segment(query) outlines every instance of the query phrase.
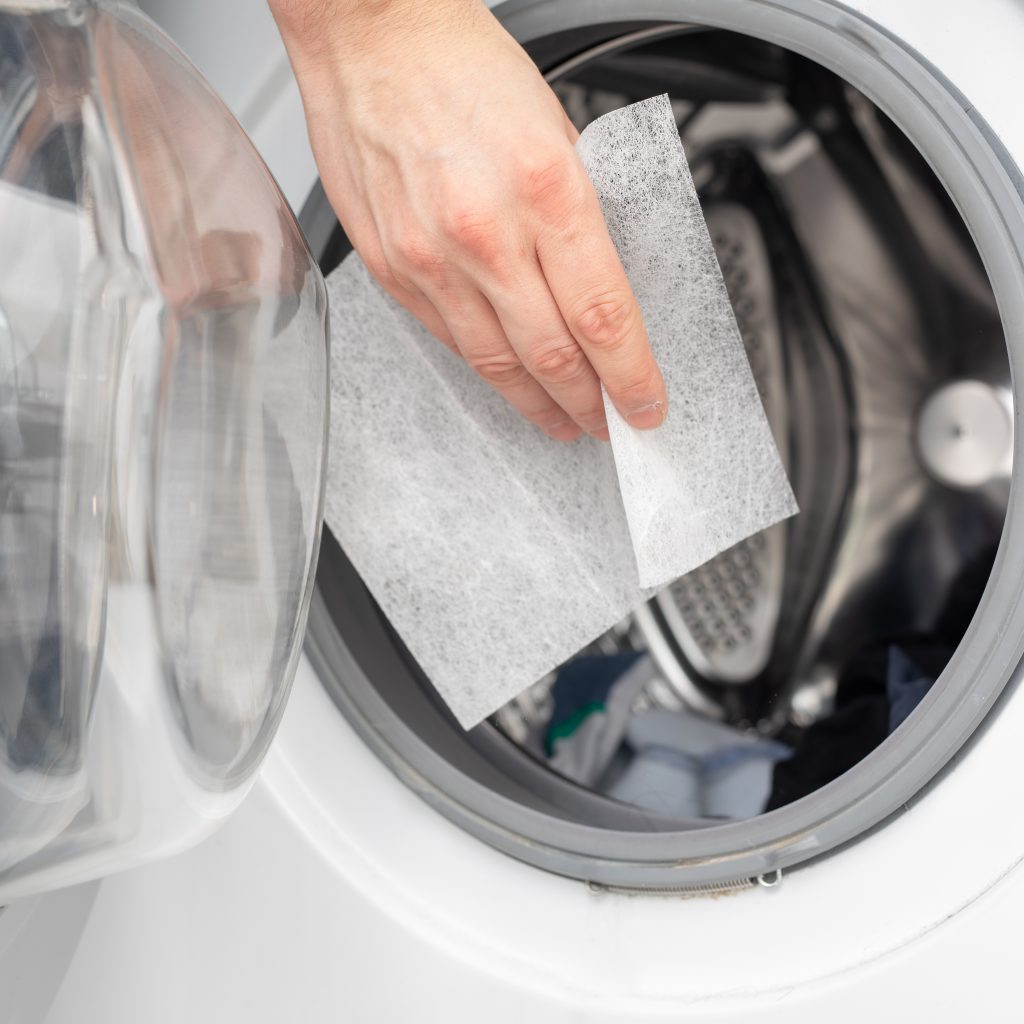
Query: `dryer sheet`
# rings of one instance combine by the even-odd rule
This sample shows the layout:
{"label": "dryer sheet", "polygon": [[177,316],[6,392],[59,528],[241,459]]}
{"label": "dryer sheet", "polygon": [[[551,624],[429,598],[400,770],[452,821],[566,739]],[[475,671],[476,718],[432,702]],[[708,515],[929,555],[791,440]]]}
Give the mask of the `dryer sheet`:
{"label": "dryer sheet", "polygon": [[798,511],[759,397],[688,168],[667,95],[611,112],[587,126],[576,145],[639,303],[668,391],[668,418],[655,432],[635,431],[605,398],[611,445],[586,437],[571,443],[555,442],[526,421],[375,283],[354,253],[328,277],[331,332],[331,414],[325,516],[330,529],[406,646],[463,727],[474,726],[627,615],[663,586],[741,540]]}

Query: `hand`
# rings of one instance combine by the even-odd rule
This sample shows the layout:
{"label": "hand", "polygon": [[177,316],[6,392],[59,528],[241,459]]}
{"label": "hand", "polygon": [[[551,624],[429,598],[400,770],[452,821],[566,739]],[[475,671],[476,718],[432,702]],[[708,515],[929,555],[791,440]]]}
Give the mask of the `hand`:
{"label": "hand", "polygon": [[574,440],[583,430],[606,441],[608,436],[599,381],[628,422],[642,430],[659,426],[666,413],[666,396],[636,302],[605,225],[597,198],[573,148],[577,133],[529,57],[478,0],[270,0],[302,91],[310,138],[327,195],[353,245],[380,284],[528,418],[557,440]]}

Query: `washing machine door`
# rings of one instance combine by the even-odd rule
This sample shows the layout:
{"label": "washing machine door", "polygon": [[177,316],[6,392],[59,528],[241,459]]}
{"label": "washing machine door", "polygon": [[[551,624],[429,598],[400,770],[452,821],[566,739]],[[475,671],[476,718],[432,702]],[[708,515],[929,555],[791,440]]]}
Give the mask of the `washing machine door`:
{"label": "washing machine door", "polygon": [[301,649],[320,533],[327,405],[326,297],[323,282],[288,206],[240,126],[180,52],[133,6],[102,2],[0,2],[0,901],[96,876],[177,850],[203,836],[239,804],[277,727]]}

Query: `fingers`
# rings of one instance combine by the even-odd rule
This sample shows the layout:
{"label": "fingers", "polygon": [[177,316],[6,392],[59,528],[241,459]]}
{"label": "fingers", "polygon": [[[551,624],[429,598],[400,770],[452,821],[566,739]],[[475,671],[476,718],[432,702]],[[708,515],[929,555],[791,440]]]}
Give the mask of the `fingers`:
{"label": "fingers", "polygon": [[[466,359],[467,363],[520,413],[556,440],[571,441],[580,436],[581,430],[572,419],[529,374],[510,345],[490,304],[467,280],[460,289],[439,293],[440,308],[415,286],[393,271],[388,264],[376,264],[370,271],[385,290],[415,316],[429,331],[452,351]],[[373,244],[363,247],[373,260]]]}
{"label": "fingers", "polygon": [[453,336],[443,318],[431,301],[410,281],[400,280],[385,257],[378,235],[372,226],[364,224],[358,236],[354,238],[351,232],[346,232],[370,273],[389,295],[411,312],[432,334],[454,353],[460,354]]}
{"label": "fingers", "polygon": [[607,440],[607,424],[598,376],[583,350],[567,328],[538,263],[534,259],[514,281],[493,288],[490,299],[510,345],[525,370],[581,428],[599,439]]}
{"label": "fingers", "polygon": [[[433,227],[423,222],[395,232],[391,222],[388,242],[377,233],[377,218],[367,221],[356,245],[371,272],[387,290],[525,416],[555,439],[572,440],[583,430],[604,440],[608,437],[601,383],[625,420],[638,429],[651,429],[663,423],[667,405],[664,384],[650,348],[641,314],[608,232],[595,194],[576,155],[564,143],[554,157],[523,167],[518,194],[503,203],[494,195],[449,193],[441,204],[443,215]],[[575,131],[565,118],[566,137]]]}
{"label": "fingers", "polygon": [[652,353],[637,302],[607,230],[595,192],[586,180],[565,186],[561,207],[547,210],[546,223],[537,237],[537,253],[547,284],[569,332],[585,354],[617,409],[631,425],[639,429],[651,429],[662,424],[668,407],[664,383]]}
{"label": "fingers", "polygon": [[[494,282],[501,277],[498,264],[507,265],[506,255],[521,247],[495,224],[463,211],[448,228],[456,253],[446,258],[443,243],[408,231],[386,252],[376,233],[366,232],[359,246],[361,255],[384,288],[457,353],[519,412],[557,441],[574,441],[584,428],[600,439],[607,440],[602,402],[596,376],[563,324],[534,260],[531,265],[536,281],[534,288],[516,295],[516,307],[538,302],[546,306],[551,324],[543,327],[551,337],[557,329],[564,352],[543,349],[525,366],[522,359],[523,348],[510,343],[506,329],[478,285],[458,268],[458,262],[479,271],[495,292]],[[570,387],[547,387],[549,379],[559,385],[570,361],[579,365],[591,393],[586,402],[574,399]],[[587,408],[587,416],[577,415],[561,406],[559,397],[572,398],[575,409]]]}
{"label": "fingers", "polygon": [[569,420],[597,438],[607,440],[606,417],[598,377],[582,349],[567,328],[536,258],[533,229],[521,208],[506,197],[447,194],[443,200],[444,217],[437,235],[425,231],[418,242],[406,237],[403,245],[391,245],[391,256],[400,277],[410,276],[417,280],[444,319],[465,358],[483,378],[508,398],[514,406],[554,437],[579,436],[568,423],[553,432],[552,416]]}
{"label": "fingers", "polygon": [[440,313],[423,294],[412,288],[398,285],[394,278],[386,275],[383,280],[378,279],[386,291],[397,301],[412,313],[439,341],[456,354],[462,354],[448,326]]}
{"label": "fingers", "polygon": [[570,441],[580,436],[580,428],[523,363],[510,343],[493,308],[485,297],[467,280],[435,299],[465,361],[519,412],[555,440]]}

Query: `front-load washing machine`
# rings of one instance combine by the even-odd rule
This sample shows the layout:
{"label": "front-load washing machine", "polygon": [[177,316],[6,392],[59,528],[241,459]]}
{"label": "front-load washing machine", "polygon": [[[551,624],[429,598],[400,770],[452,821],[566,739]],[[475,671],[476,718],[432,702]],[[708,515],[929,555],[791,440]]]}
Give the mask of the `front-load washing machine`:
{"label": "front-load washing machine", "polygon": [[[324,416],[323,293],[310,259],[328,273],[350,249],[317,183],[295,85],[267,12],[242,1],[210,5],[152,2],[142,5],[190,55],[239,119],[299,216],[308,251],[251,151],[226,126],[224,110],[147,25],[122,8],[109,24],[89,5],[37,10],[32,74],[4,79],[5,124],[3,237],[32,240],[46,221],[48,275],[5,262],[3,451],[4,598],[3,811],[11,825],[0,840],[0,1005],[10,1021],[347,1020],[861,1020],[867,1013],[1018,1020],[1015,960],[1024,900],[1019,671],[1024,638],[1024,531],[1014,459],[1024,326],[1024,129],[1016,112],[1024,10],[1009,0],[976,7],[813,0],[509,0],[494,11],[529,51],[578,125],[630,101],[668,92],[752,368],[802,512],[665,589],[568,664],[467,733],[456,725],[318,517]],[[745,744],[785,748],[758,808],[741,814],[679,797],[681,721],[705,738],[728,729]],[[583,776],[561,756],[586,718],[622,729],[602,771]],[[566,690],[587,694],[610,665],[630,664],[628,694],[566,707]],[[42,177],[12,164],[27,137],[48,154]],[[644,746],[638,737],[648,722],[670,723],[668,737]],[[98,61],[83,99],[75,60]],[[92,357],[81,328],[113,341]],[[107,219],[105,187],[127,197]],[[110,157],[76,164],[67,151]]]}

